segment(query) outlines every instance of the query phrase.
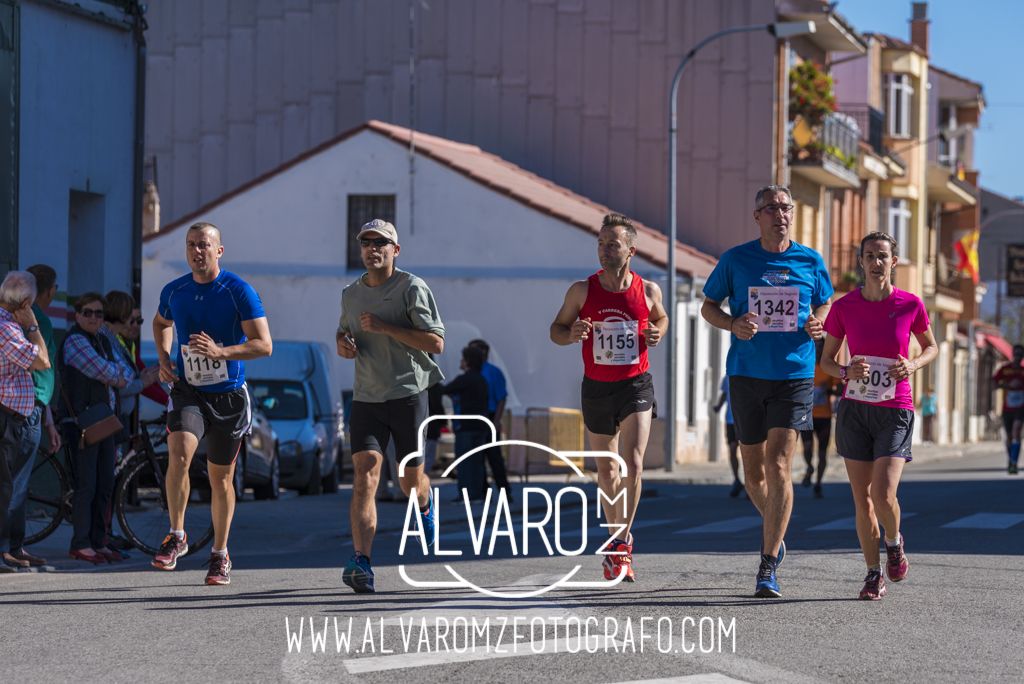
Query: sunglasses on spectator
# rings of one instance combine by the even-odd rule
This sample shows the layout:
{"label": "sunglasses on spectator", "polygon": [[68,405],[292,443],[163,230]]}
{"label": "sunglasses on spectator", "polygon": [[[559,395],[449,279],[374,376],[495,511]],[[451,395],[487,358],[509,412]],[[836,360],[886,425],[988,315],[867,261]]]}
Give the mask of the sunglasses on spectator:
{"label": "sunglasses on spectator", "polygon": [[393,241],[387,238],[376,238],[372,239],[364,238],[360,239],[360,243],[361,247],[366,248],[370,246],[371,244],[377,247],[383,247],[388,244],[395,244]]}
{"label": "sunglasses on spectator", "polygon": [[787,213],[795,207],[791,204],[768,204],[761,207],[758,211],[766,211],[770,213]]}
{"label": "sunglasses on spectator", "polygon": [[141,325],[144,321],[145,319],[142,317],[137,317],[135,318],[129,318],[127,322],[129,324],[137,324]]}
{"label": "sunglasses on spectator", "polygon": [[104,310],[84,309],[79,314],[86,318],[97,317],[103,318],[104,314]]}

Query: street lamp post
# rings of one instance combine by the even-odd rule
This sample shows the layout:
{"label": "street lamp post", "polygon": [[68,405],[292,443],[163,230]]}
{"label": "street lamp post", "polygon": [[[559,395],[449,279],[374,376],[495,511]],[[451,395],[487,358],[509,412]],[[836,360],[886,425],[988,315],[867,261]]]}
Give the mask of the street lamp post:
{"label": "street lamp post", "polygon": [[729,34],[766,30],[778,39],[815,32],[814,21],[803,22],[778,22],[770,24],[735,27],[723,30],[708,37],[692,48],[682,60],[674,76],[670,91],[669,106],[669,150],[668,173],[669,196],[668,217],[669,227],[667,264],[668,274],[667,312],[669,316],[667,373],[669,378],[667,409],[665,468],[668,472],[674,469],[676,449],[676,411],[677,401],[676,372],[677,364],[676,279],[675,256],[677,236],[676,190],[677,104],[679,83],[684,68],[700,49],[712,41]]}

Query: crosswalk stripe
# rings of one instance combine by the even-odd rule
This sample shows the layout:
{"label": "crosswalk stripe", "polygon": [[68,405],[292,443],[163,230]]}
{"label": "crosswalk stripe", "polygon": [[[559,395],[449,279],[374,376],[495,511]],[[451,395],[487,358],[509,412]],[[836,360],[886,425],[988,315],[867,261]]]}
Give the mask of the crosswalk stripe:
{"label": "crosswalk stripe", "polygon": [[1006,529],[1024,521],[1024,515],[1020,514],[982,513],[979,513],[942,525],[943,528],[997,529]]}
{"label": "crosswalk stripe", "polygon": [[681,676],[646,680],[637,680],[630,682],[621,682],[617,684],[748,684],[743,680],[738,680],[719,673],[702,674]]}
{"label": "crosswalk stripe", "polygon": [[[850,516],[808,528],[808,531],[822,531],[845,530],[856,530],[856,520],[855,516]],[[915,516],[917,512],[901,512],[901,520]]]}
{"label": "crosswalk stripe", "polygon": [[719,521],[683,530],[677,530],[672,534],[728,533],[731,532],[736,532],[758,527],[762,526],[762,518],[759,516],[748,516],[727,520]]}

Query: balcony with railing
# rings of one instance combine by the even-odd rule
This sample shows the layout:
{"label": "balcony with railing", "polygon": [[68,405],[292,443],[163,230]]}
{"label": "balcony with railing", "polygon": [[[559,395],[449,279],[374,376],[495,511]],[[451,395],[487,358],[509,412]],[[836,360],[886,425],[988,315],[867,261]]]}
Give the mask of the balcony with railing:
{"label": "balcony with railing", "polygon": [[839,105],[839,112],[851,118],[856,122],[860,135],[860,139],[867,143],[877,155],[884,155],[883,142],[884,112],[867,104],[844,104]]}
{"label": "balcony with railing", "polygon": [[791,128],[789,162],[793,172],[823,186],[841,188],[858,188],[860,184],[857,169],[859,131],[848,117],[831,113],[824,116],[820,124],[812,125],[806,120],[798,117]]}

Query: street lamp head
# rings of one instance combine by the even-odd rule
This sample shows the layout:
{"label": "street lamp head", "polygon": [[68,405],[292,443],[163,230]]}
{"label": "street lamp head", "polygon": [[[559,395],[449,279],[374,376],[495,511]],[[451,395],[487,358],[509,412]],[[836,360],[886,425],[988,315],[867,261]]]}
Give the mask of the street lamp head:
{"label": "street lamp head", "polygon": [[805,21],[803,22],[776,22],[767,26],[768,31],[777,38],[784,39],[799,35],[810,34],[816,32],[815,21]]}

